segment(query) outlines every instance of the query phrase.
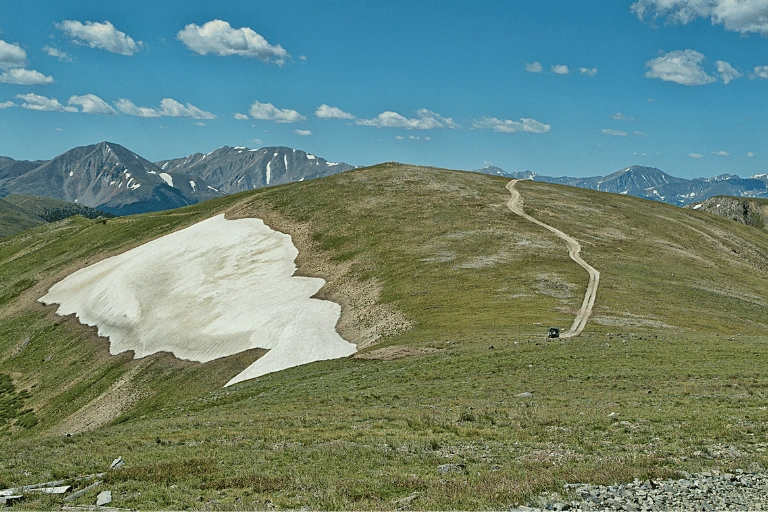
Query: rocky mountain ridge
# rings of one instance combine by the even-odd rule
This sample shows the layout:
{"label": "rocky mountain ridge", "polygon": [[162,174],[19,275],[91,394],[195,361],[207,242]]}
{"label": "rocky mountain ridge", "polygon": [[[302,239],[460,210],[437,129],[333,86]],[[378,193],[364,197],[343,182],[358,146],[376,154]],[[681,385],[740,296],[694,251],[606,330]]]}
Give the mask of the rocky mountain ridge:
{"label": "rocky mountain ridge", "polygon": [[682,206],[701,201],[713,196],[732,196],[762,198],[768,198],[768,174],[759,174],[746,179],[735,175],[725,174],[711,178],[703,178],[687,179],[674,177],[656,168],[640,166],[631,166],[606,176],[596,176],[583,178],[571,177],[555,177],[536,174],[530,171],[508,172],[496,167],[490,166],[473,171],[518,179],[524,179],[559,184],[644,198],[678,206]]}
{"label": "rocky mountain ridge", "polygon": [[328,161],[302,151],[281,147],[271,147],[256,149],[225,146],[207,154],[196,153],[188,157],[154,163],[116,143],[102,142],[98,144],[74,148],[48,161],[17,161],[8,157],[0,157],[0,197],[12,194],[24,194],[49,197],[93,207],[117,215],[125,215],[177,208],[239,191],[325,176],[355,168],[347,164]]}

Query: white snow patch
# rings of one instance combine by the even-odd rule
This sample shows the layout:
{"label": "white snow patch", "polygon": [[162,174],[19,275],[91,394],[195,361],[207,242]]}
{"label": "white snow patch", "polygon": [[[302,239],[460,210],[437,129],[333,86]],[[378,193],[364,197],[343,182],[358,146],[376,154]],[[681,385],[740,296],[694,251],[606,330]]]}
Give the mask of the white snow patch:
{"label": "white snow patch", "polygon": [[267,164],[266,173],[266,184],[268,185],[270,184],[271,174],[271,163],[268,162]]}
{"label": "white snow patch", "polygon": [[339,165],[339,162],[326,162],[326,165],[329,166],[335,166]]}
{"label": "white snow patch", "polygon": [[273,156],[273,157],[277,157],[278,155],[278,154],[276,151]]}
{"label": "white snow patch", "polygon": [[720,206],[721,208],[721,204],[719,203],[715,206],[719,208]]}
{"label": "white snow patch", "polygon": [[72,171],[69,172],[69,177],[73,177],[74,176],[74,172]]}
{"label": "white snow patch", "polygon": [[160,173],[159,176],[162,179],[170,186],[173,187],[173,179],[171,175],[167,173]]}
{"label": "white snow patch", "polygon": [[133,190],[135,190],[141,187],[141,184],[139,183],[137,183],[130,188]]}
{"label": "white snow patch", "polygon": [[303,182],[305,178],[303,177],[298,181]]}
{"label": "white snow patch", "polygon": [[259,151],[259,149],[249,149],[249,152],[255,152]]}
{"label": "white snow patch", "polygon": [[163,164],[162,169],[163,170],[165,170],[169,164],[171,162],[167,162]]}
{"label": "white snow patch", "polygon": [[247,148],[243,146],[236,146],[238,147],[234,147],[233,149],[238,150],[243,150]]}
{"label": "white snow patch", "polygon": [[269,349],[268,353],[230,380],[227,385],[307,363],[350,356],[357,347],[341,338],[334,329],[342,311],[337,303],[312,298],[326,282],[318,278],[295,277],[297,250],[288,235],[272,230],[259,219],[225,220],[222,214],[75,272],[52,287],[39,301],[46,304],[59,304],[57,315],[75,314],[84,325],[97,326],[99,335],[109,337],[111,355],[133,350],[136,359],[166,350],[181,359],[206,362],[256,348]]}
{"label": "white snow patch", "polygon": [[238,185],[245,177],[245,174],[244,176],[240,177],[237,182]]}
{"label": "white snow patch", "polygon": [[626,195],[628,194],[628,190],[626,190],[622,192],[621,191],[621,195]]}
{"label": "white snow patch", "polygon": [[306,158],[310,160],[314,160],[317,158],[314,155],[310,154],[306,154]]}
{"label": "white snow patch", "polygon": [[693,209],[697,210],[701,208],[704,205],[700,204],[698,204],[694,206],[693,205]]}
{"label": "white snow patch", "polygon": [[208,184],[207,188],[214,191],[219,192],[219,190],[209,185]]}
{"label": "white snow patch", "polygon": [[193,190],[193,192],[196,192],[196,185],[195,181],[191,180],[190,179],[189,183]]}
{"label": "white snow patch", "polygon": [[157,172],[152,170],[146,172],[149,174],[157,174]]}
{"label": "white snow patch", "polygon": [[284,164],[286,172],[287,174],[288,170],[288,166],[287,155],[284,155]]}

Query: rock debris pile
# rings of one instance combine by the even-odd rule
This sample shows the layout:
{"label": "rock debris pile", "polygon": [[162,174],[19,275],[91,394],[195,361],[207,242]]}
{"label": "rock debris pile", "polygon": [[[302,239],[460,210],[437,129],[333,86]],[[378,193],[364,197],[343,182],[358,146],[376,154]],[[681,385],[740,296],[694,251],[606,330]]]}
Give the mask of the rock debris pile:
{"label": "rock debris pile", "polygon": [[555,495],[542,499],[538,508],[520,507],[520,511],[548,510],[599,511],[681,511],[685,510],[710,511],[753,511],[768,510],[768,473],[747,472],[735,469],[734,473],[706,472],[699,474],[683,474],[684,478],[676,480],[636,480],[632,483],[604,486],[580,484],[566,484],[566,492],[574,490],[581,500],[559,501]]}

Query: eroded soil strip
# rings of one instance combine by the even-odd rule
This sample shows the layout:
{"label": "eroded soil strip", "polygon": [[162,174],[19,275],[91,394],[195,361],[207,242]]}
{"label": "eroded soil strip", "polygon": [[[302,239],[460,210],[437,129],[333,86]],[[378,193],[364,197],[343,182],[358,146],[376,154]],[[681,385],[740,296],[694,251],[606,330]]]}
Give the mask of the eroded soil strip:
{"label": "eroded soil strip", "polygon": [[551,231],[566,242],[570,258],[585,269],[589,274],[589,282],[581,308],[569,330],[561,335],[562,338],[574,337],[581,333],[590,317],[595,300],[600,276],[599,272],[583,260],[580,255],[581,245],[573,238],[561,231],[534,218],[524,212],[520,194],[515,187],[518,180],[511,180],[506,187],[512,196],[507,205],[511,211],[531,222]]}

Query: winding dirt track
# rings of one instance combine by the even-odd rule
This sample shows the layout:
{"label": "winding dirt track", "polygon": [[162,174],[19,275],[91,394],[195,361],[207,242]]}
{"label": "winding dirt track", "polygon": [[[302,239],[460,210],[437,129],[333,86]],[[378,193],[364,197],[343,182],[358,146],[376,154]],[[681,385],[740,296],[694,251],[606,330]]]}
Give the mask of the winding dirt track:
{"label": "winding dirt track", "polygon": [[559,230],[532,217],[524,212],[521,196],[515,187],[518,180],[511,180],[506,187],[512,196],[507,205],[511,211],[531,222],[551,231],[566,242],[570,258],[585,269],[589,274],[589,282],[581,308],[569,330],[559,336],[563,339],[577,336],[582,332],[591,314],[594,303],[599,282],[600,273],[580,257],[581,246],[575,239]]}

